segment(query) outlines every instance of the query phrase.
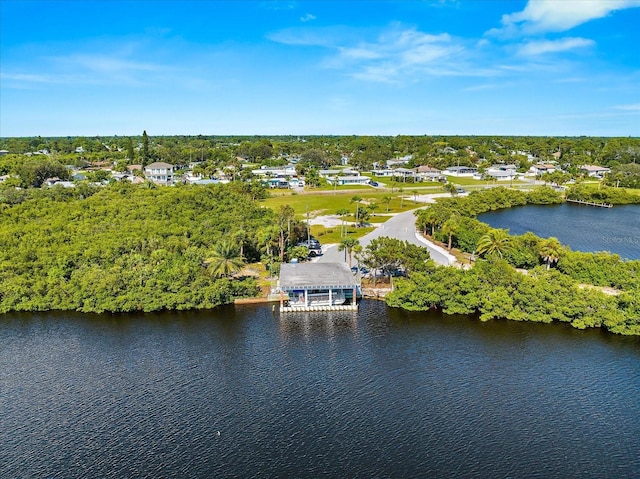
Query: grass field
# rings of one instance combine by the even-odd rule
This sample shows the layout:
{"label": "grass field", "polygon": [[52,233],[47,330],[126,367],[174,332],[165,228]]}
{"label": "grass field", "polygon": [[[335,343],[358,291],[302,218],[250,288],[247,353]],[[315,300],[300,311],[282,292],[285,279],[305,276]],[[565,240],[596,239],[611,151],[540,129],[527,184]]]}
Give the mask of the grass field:
{"label": "grass field", "polygon": [[[268,198],[262,202],[267,207],[276,210],[283,205],[291,206],[300,218],[304,219],[308,210],[310,218],[321,215],[332,215],[342,208],[355,213],[355,204],[350,200],[355,196],[362,198],[361,205],[375,203],[379,206],[375,211],[376,215],[387,213],[387,203],[382,199],[386,196],[391,197],[388,213],[397,213],[415,208],[420,205],[411,198],[412,190],[420,191],[417,187],[411,190],[405,189],[402,194],[405,198],[401,200],[399,192],[381,191],[366,191],[358,192],[350,191],[346,193],[328,194],[322,191],[315,194],[288,194],[275,196]],[[378,222],[378,217],[374,216],[371,222]]]}
{"label": "grass field", "polygon": [[521,181],[507,181],[485,180],[479,180],[472,178],[468,177],[464,177],[446,176],[447,181],[457,185],[466,186],[475,186],[482,187],[499,185],[500,186],[510,187],[512,185],[516,186],[519,185],[528,185],[529,183]]}
{"label": "grass field", "polygon": [[[342,231],[341,226],[326,228],[320,225],[311,225],[311,234],[323,244],[331,244],[340,243],[342,237],[341,235]],[[352,225],[348,225],[345,232],[345,235],[353,238],[359,238],[374,230],[374,227],[362,227],[356,228]]]}

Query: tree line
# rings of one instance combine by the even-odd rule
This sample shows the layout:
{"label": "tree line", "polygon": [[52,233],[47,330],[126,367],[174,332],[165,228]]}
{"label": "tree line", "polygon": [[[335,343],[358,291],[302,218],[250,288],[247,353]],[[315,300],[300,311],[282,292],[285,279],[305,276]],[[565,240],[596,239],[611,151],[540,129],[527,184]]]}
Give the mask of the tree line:
{"label": "tree line", "polygon": [[[640,334],[640,260],[624,261],[616,254],[574,252],[554,238],[541,238],[529,232],[518,236],[509,235],[507,230],[495,229],[477,220],[476,216],[482,212],[528,204],[549,204],[564,201],[558,192],[551,188],[544,187],[528,192],[497,188],[472,193],[466,198],[442,198],[433,205],[417,211],[417,225],[425,234],[475,256],[476,265],[468,271],[438,268],[432,274],[412,276],[397,283],[394,292],[387,301],[390,305],[413,309],[439,308],[448,313],[477,314],[484,320],[496,318],[550,322],[556,320],[570,323],[576,327],[604,327],[613,332],[624,334]],[[592,288],[580,288],[581,284],[615,288],[623,292],[614,297]],[[611,188],[613,194],[620,193],[619,189]]]}
{"label": "tree line", "polygon": [[243,264],[263,261],[268,264],[287,259],[287,251],[305,230],[288,211],[278,213],[260,206],[252,190],[242,183],[223,185],[150,188],[118,182],[106,187],[86,190],[57,188],[22,190],[13,190],[24,195],[20,201],[0,203],[0,311],[76,310],[86,312],[116,312],[208,308],[233,301],[236,297],[253,296],[259,292],[255,277],[243,275],[240,270]]}

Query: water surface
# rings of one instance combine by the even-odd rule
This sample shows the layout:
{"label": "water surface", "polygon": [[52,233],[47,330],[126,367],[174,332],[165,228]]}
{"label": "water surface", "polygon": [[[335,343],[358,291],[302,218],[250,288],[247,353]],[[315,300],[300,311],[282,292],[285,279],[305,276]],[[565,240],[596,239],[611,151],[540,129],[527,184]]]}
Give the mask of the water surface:
{"label": "water surface", "polygon": [[113,316],[50,313],[5,315],[0,320],[0,478],[258,477],[392,477],[631,478],[640,476],[640,340],[599,331],[578,331],[567,326],[503,322],[482,323],[470,317],[451,317],[389,309],[382,302],[365,301],[358,313],[277,315],[267,306],[248,305],[203,312]]}
{"label": "water surface", "polygon": [[490,212],[480,215],[478,219],[496,228],[509,229],[512,234],[519,235],[529,231],[541,237],[556,237],[563,243],[568,245],[574,250],[591,252],[606,251],[617,254],[626,259],[640,259],[640,205],[626,205],[604,208],[570,204],[543,206],[532,205]]}

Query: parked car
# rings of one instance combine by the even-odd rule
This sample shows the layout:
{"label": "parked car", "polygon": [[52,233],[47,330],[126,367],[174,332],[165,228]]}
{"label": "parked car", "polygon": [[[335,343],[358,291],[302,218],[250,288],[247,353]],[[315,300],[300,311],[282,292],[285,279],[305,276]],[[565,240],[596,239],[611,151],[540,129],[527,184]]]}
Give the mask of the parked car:
{"label": "parked car", "polygon": [[375,181],[370,181],[370,185],[374,187],[378,187],[379,185],[379,183]]}
{"label": "parked car", "polygon": [[297,246],[302,246],[307,248],[309,252],[309,257],[315,257],[323,255],[320,243],[317,240],[313,239],[309,241],[309,242],[305,241],[298,243]]}
{"label": "parked car", "polygon": [[458,194],[462,194],[468,192],[464,189],[459,187],[455,189]]}

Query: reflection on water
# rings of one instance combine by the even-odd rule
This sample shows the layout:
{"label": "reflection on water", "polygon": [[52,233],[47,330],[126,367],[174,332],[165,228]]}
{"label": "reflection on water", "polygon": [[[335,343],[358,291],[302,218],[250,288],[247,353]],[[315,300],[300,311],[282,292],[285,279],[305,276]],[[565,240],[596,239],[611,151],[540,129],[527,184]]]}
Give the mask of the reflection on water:
{"label": "reflection on water", "polygon": [[358,328],[358,315],[357,311],[330,311],[326,312],[298,312],[279,314],[280,333],[283,338],[288,341],[292,341],[302,338],[308,341],[314,337],[326,338],[330,340],[335,340],[336,336],[348,335],[357,336]]}
{"label": "reflection on water", "polygon": [[363,301],[358,312],[280,314],[263,305],[229,306],[212,311],[102,316],[62,313],[5,315],[0,322],[0,478],[247,477],[470,477],[546,477],[623,478],[640,477],[640,339],[610,335],[598,330],[577,331],[569,326],[494,321],[483,323],[471,317],[412,312],[389,308],[381,301]]}

